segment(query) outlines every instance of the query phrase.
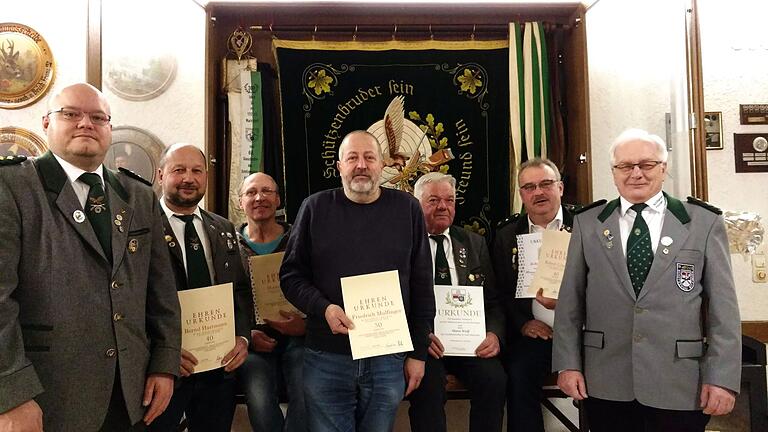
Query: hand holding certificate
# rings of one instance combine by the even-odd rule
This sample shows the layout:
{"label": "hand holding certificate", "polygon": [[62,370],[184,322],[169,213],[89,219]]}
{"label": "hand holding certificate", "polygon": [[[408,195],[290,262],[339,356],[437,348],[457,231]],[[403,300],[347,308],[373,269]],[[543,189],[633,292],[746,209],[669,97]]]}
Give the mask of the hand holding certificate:
{"label": "hand holding certificate", "polygon": [[198,361],[193,372],[198,373],[222,367],[221,361],[232,349],[235,345],[233,286],[231,283],[208,287],[179,291],[178,295],[181,308],[182,328],[182,348],[192,354]]}
{"label": "hand holding certificate", "polygon": [[396,270],[384,272],[341,278],[342,293],[346,315],[353,321],[355,327],[348,330],[353,359],[358,359],[409,351],[413,350],[400,287],[398,272]]}
{"label": "hand holding certificate", "polygon": [[483,286],[465,286],[435,285],[434,290],[435,294],[436,312],[434,323],[434,334],[438,337],[444,348],[443,355],[448,356],[476,356],[475,351],[486,337],[486,332],[483,290]]}
{"label": "hand holding certificate", "polygon": [[542,245],[539,254],[538,265],[528,292],[534,295],[541,289],[543,290],[543,296],[549,298],[557,299],[565,268],[571,233],[564,231],[547,230],[542,233]]}
{"label": "hand holding certificate", "polygon": [[284,318],[280,311],[291,312],[302,314],[299,310],[286,300],[280,286],[279,270],[284,256],[284,252],[249,257],[249,264],[250,270],[256,320],[256,324],[265,324],[264,319],[277,320],[283,320]]}

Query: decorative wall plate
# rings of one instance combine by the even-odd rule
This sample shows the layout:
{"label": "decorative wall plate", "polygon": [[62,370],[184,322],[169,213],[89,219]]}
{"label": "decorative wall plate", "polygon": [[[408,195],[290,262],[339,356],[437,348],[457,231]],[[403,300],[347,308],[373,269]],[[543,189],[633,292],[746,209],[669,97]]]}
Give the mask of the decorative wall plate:
{"label": "decorative wall plate", "polygon": [[0,156],[18,155],[33,156],[37,156],[41,155],[47,151],[48,147],[44,139],[33,132],[23,128],[15,127],[4,127],[0,128]]}
{"label": "decorative wall plate", "polygon": [[35,102],[47,92],[53,82],[55,74],[55,65],[53,56],[47,43],[43,37],[33,29],[22,24],[5,22],[0,24],[0,108],[13,109],[21,108]]}
{"label": "decorative wall plate", "polygon": [[159,185],[155,180],[161,154],[165,147],[161,140],[148,131],[133,126],[115,126],[112,133],[112,143],[106,154],[104,165],[111,169],[116,170],[119,166],[128,169],[138,174],[145,179],[153,183],[153,187],[157,193],[160,189]]}
{"label": "decorative wall plate", "polygon": [[176,58],[171,54],[143,57],[133,56],[115,57],[106,59],[104,82],[111,91],[123,99],[138,101],[148,100],[157,97],[169,87],[175,77],[177,66]]}

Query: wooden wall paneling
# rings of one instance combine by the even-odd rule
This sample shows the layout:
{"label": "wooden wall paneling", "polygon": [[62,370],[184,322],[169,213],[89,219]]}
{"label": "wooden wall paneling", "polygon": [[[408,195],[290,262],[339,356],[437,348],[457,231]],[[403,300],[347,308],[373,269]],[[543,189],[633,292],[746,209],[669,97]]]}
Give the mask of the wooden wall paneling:
{"label": "wooden wall paneling", "polygon": [[89,0],[87,7],[88,11],[87,22],[86,59],[86,82],[101,90],[102,86],[102,57],[101,53],[102,47],[102,13],[101,0]]}
{"label": "wooden wall paneling", "polygon": [[[570,147],[569,158],[566,163],[566,172],[572,177],[578,179],[575,185],[566,185],[566,191],[563,201],[584,204],[592,203],[592,178],[590,116],[589,99],[589,83],[587,53],[587,41],[585,16],[586,8],[580,4],[570,17],[572,32],[566,51],[566,72],[569,79],[568,88],[567,109],[568,127],[567,136]],[[586,155],[586,160],[583,164],[580,160],[581,155]]]}

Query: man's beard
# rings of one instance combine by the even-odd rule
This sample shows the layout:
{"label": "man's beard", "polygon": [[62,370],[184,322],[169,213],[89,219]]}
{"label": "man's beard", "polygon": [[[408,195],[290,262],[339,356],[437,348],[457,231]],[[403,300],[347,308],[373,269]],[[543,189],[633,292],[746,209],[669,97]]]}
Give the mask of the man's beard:
{"label": "man's beard", "polygon": [[198,205],[202,198],[204,194],[199,193],[199,190],[195,195],[189,198],[183,198],[178,192],[172,193],[166,195],[166,199],[172,204],[177,207],[184,208],[192,208]]}

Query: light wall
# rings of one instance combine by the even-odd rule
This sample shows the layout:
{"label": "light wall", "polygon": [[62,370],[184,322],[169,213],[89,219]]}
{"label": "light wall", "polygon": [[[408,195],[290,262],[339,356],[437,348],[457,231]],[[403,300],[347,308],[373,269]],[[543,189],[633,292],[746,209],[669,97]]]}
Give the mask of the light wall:
{"label": "light wall", "polygon": [[[604,0],[594,4],[586,13],[591,129],[591,153],[593,192],[594,199],[614,199],[617,194],[611,175],[608,149],[612,141],[626,128],[640,128],[662,137],[671,147],[665,190],[674,195],[686,197],[690,192],[690,176],[688,139],[685,114],[687,110],[685,47],[685,6],[682,0]],[[671,113],[671,125],[666,127],[665,113]]]}
{"label": "light wall", "polygon": [[104,90],[112,108],[115,126],[125,125],[142,128],[157,136],[166,146],[178,142],[188,142],[204,149],[204,103],[205,39],[205,11],[191,0],[133,0],[129,2],[117,1],[103,1],[103,46],[102,50],[105,63],[112,57],[123,56],[140,59],[169,52],[175,56],[177,63],[177,74],[170,86],[159,96],[145,101],[133,101],[120,98],[105,85]]}
{"label": "light wall", "polygon": [[45,139],[41,124],[41,117],[45,114],[47,98],[52,92],[68,83],[85,81],[86,69],[87,7],[87,0],[74,0],[65,2],[53,1],[23,1],[13,2],[13,7],[3,7],[1,22],[13,22],[31,27],[43,37],[49,46],[55,61],[56,68],[54,82],[48,93],[32,105],[23,108],[12,110],[0,109],[0,127],[12,126],[25,128]]}
{"label": "light wall", "polygon": [[[176,76],[165,92],[152,99],[144,101],[132,101],[119,98],[104,85],[103,90],[111,106],[114,126],[134,126],[155,134],[166,146],[175,142],[190,142],[204,149],[204,133],[205,11],[191,0],[165,0],[161,1],[135,0],[128,2],[103,0],[102,40],[103,58],[126,53],[137,56],[150,55],[161,51],[174,53],[178,64]],[[5,7],[0,21],[20,23],[31,27],[43,36],[50,47],[56,63],[55,80],[51,90],[35,104],[16,110],[0,110],[0,127],[9,126],[21,127],[31,130],[45,139],[40,120],[45,111],[46,98],[55,89],[86,80],[87,0],[56,1],[44,0],[13,1],[13,7]]]}
{"label": "light wall", "polygon": [[[762,216],[764,226],[768,220],[768,173],[735,173],[733,133],[768,133],[768,125],[739,125],[739,104],[757,103],[768,104],[768,38],[764,21],[768,13],[768,3],[764,0],[742,0],[727,2],[712,0],[699,0],[701,24],[702,62],[704,77],[704,98],[706,111],[722,111],[724,150],[707,150],[709,201],[725,210],[755,212]],[[751,261],[739,255],[733,255],[732,260],[743,320],[768,320],[768,284],[756,284],[751,282]]]}

